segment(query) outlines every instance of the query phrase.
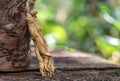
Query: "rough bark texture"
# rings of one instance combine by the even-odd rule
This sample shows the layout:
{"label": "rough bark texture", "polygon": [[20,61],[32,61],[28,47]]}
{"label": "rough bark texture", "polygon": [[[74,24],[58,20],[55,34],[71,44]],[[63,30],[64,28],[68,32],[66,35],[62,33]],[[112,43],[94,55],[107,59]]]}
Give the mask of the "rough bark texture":
{"label": "rough bark texture", "polygon": [[28,2],[27,6],[29,14],[30,13],[32,9],[33,11],[34,7],[34,2],[37,0],[28,0],[27,4]]}
{"label": "rough bark texture", "polygon": [[27,0],[0,0],[0,71],[15,71],[22,70],[26,69],[29,64],[29,56],[28,58],[29,46],[30,38],[27,25],[25,21],[25,17],[27,12],[26,6]]}

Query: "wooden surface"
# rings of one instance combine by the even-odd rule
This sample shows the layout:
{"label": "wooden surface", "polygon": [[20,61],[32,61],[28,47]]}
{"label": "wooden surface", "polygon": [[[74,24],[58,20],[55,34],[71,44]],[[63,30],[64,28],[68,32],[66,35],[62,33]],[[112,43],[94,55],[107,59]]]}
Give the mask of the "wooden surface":
{"label": "wooden surface", "polygon": [[[30,66],[28,70],[22,72],[10,73],[0,73],[0,81],[120,81],[120,67],[109,62],[105,60],[98,57],[92,56],[89,54],[87,54],[80,52],[65,51],[61,50],[55,50],[51,52],[54,57],[56,69],[55,75],[52,77],[42,77],[39,72],[38,66],[38,62],[33,53],[31,57],[31,62]],[[32,54],[34,50],[35,49],[32,49]]]}

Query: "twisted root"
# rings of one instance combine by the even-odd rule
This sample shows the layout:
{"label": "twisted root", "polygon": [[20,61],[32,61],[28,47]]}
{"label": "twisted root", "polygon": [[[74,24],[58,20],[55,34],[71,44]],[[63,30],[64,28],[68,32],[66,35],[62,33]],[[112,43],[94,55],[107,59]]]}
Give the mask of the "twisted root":
{"label": "twisted root", "polygon": [[36,16],[37,12],[33,11],[33,12],[30,13],[32,14],[27,14],[26,20],[27,22],[29,31],[32,39],[35,45],[35,53],[39,61],[39,65],[40,71],[43,77],[44,76],[52,76],[54,73],[55,68],[53,63],[53,59],[51,55],[50,55],[48,51],[48,47],[46,42],[43,36],[41,29],[39,27],[38,21]]}

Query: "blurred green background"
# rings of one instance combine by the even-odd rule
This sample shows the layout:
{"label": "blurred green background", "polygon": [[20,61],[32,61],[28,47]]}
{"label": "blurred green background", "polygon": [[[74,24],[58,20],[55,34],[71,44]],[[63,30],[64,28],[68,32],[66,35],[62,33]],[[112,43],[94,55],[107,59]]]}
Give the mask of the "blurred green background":
{"label": "blurred green background", "polygon": [[102,57],[111,61],[119,64],[120,62],[120,0],[36,0],[35,5],[35,10],[39,11],[38,12],[38,15],[37,15],[40,22],[40,25],[42,29],[46,39],[50,48],[60,49],[71,50],[78,50],[98,55]]}

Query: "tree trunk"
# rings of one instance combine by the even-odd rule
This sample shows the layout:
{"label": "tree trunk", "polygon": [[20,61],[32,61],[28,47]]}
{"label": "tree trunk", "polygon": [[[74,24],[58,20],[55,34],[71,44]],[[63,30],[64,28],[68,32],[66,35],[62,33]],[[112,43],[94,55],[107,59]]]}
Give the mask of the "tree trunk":
{"label": "tree trunk", "polygon": [[27,8],[27,2],[29,1],[25,0],[0,0],[0,71],[19,71],[27,69],[27,68],[29,65],[29,46],[30,38],[28,28],[25,20],[26,14],[28,10],[26,10],[30,7],[28,6]]}

